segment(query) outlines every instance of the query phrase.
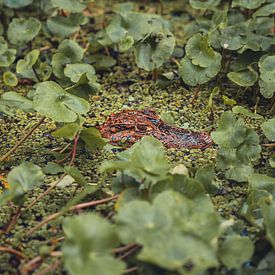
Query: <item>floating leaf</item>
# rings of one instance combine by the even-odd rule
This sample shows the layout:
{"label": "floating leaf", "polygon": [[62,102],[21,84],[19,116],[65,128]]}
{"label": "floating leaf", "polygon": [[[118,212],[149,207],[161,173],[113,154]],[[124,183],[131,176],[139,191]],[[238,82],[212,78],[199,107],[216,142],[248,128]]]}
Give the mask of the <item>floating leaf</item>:
{"label": "floating leaf", "polygon": [[273,141],[275,141],[275,118],[271,118],[273,119],[270,119],[265,122],[261,125],[261,127],[265,135],[268,139],[268,140]]}
{"label": "floating leaf", "polygon": [[228,111],[222,114],[221,119],[220,117],[219,125],[216,131],[211,134],[213,141],[224,148],[233,148],[239,146],[244,140],[246,136],[246,128],[244,124],[244,121],[241,119],[236,120],[232,112]]}
{"label": "floating leaf", "polygon": [[85,186],[87,183],[86,179],[85,178],[79,170],[75,167],[69,166],[65,166],[64,168],[64,172],[71,176],[79,185]]}
{"label": "floating leaf", "polygon": [[273,82],[266,82],[261,79],[259,79],[260,93],[261,93],[263,97],[268,98],[272,98],[275,92],[275,81]]}
{"label": "floating leaf", "polygon": [[103,148],[106,145],[107,141],[107,140],[101,137],[100,131],[95,128],[91,127],[88,128],[83,130],[82,130],[80,134],[80,138],[85,142],[85,145],[90,152],[93,152],[94,150]]}
{"label": "floating leaf", "polygon": [[83,25],[87,23],[87,19],[82,13],[79,13],[75,14],[71,14],[70,16],[66,17],[59,15],[54,16],[47,19],[47,26],[52,33],[59,36],[64,37],[66,37],[75,32],[79,30],[81,24],[82,25]]}
{"label": "floating leaf", "polygon": [[0,54],[0,67],[9,67],[14,61],[16,57],[16,50],[14,49],[7,49],[4,53]]}
{"label": "floating leaf", "polygon": [[183,267],[186,264],[192,264],[193,272],[217,266],[218,264],[216,256],[217,242],[220,231],[220,218],[215,212],[212,204],[209,198],[205,196],[198,197],[197,201],[191,200],[173,191],[165,191],[156,196],[152,204],[145,201],[134,200],[119,208],[118,213],[115,219],[116,221],[120,238],[125,243],[134,242],[142,245],[142,249],[138,256],[141,261],[145,261],[170,270],[176,270]]}
{"label": "floating leaf", "polygon": [[83,11],[86,7],[85,3],[82,2],[84,1],[74,0],[51,0],[52,6],[56,8],[62,9],[72,13],[78,13]]}
{"label": "floating leaf", "polygon": [[[89,63],[93,64],[93,65],[97,72],[98,71],[104,71],[108,70],[116,64],[116,60],[113,57],[100,54],[94,54],[96,55],[92,55],[87,58],[87,63]],[[85,60],[86,62],[86,59]]]}
{"label": "floating leaf", "polygon": [[78,114],[86,114],[89,110],[90,107],[88,102],[83,99],[65,92],[58,84],[52,81],[48,81],[37,84],[36,91],[33,100],[35,110],[43,115],[48,117],[58,122],[73,122],[77,120]]}
{"label": "floating leaf", "polygon": [[249,179],[249,187],[250,191],[253,190],[264,190],[274,194],[275,191],[275,178],[265,175],[266,174],[253,173],[253,174]]}
{"label": "floating leaf", "polygon": [[134,44],[134,40],[132,36],[127,35],[121,39],[118,43],[118,46],[119,52],[123,53],[124,52],[128,51]]}
{"label": "floating leaf", "polygon": [[233,99],[232,99],[225,95],[223,95],[222,98],[224,104],[229,106],[233,106],[238,103]]}
{"label": "floating leaf", "polygon": [[18,80],[15,74],[9,71],[8,71],[4,73],[3,76],[3,80],[4,84],[8,86],[13,87],[17,86],[18,82]]}
{"label": "floating leaf", "polygon": [[206,36],[204,36],[201,34],[197,34],[193,36],[192,36],[188,41],[185,48],[186,52],[186,55],[192,60],[192,64],[200,66],[205,68],[211,66],[213,62],[216,58],[215,52],[210,45],[208,40]]}
{"label": "floating leaf", "polygon": [[219,249],[219,256],[222,262],[229,268],[239,268],[244,262],[249,260],[252,256],[254,251],[254,246],[252,242],[249,238],[236,235],[232,235],[234,236],[227,236],[225,240],[226,241],[223,241],[220,248]]}
{"label": "floating leaf", "polygon": [[43,172],[46,174],[56,175],[57,174],[62,173],[64,172],[64,168],[60,165],[54,162],[48,162],[46,166],[43,168]]}
{"label": "floating leaf", "polygon": [[75,83],[79,82],[79,81],[83,75],[84,74],[89,74],[93,75],[95,74],[95,70],[93,66],[89,64],[86,64],[81,63],[77,64],[67,64],[64,70],[64,74],[71,79],[71,81]]}
{"label": "floating leaf", "polygon": [[21,44],[26,43],[30,41],[36,36],[37,36],[41,28],[41,24],[39,20],[35,18],[31,17],[28,19],[22,19],[14,18],[10,24],[9,25],[7,33],[9,41],[13,44]]}
{"label": "floating leaf", "polygon": [[118,238],[113,226],[104,219],[94,214],[90,213],[64,219],[63,228],[66,238],[62,247],[65,266],[71,275],[90,275],[92,270],[93,275],[100,275],[104,274],[109,275],[118,275],[122,274],[125,267],[125,264],[119,260],[115,259],[111,252],[118,244]]}
{"label": "floating leaf", "polygon": [[206,83],[207,82],[215,76],[217,75],[220,70],[221,66],[221,56],[219,53],[215,53],[215,61],[209,67],[205,68],[195,65],[192,62],[187,56],[182,59],[180,63],[179,72],[179,74],[183,81],[188,85],[194,86]]}
{"label": "floating leaf", "polygon": [[275,168],[275,154],[273,154],[269,160],[269,163],[272,168]]}

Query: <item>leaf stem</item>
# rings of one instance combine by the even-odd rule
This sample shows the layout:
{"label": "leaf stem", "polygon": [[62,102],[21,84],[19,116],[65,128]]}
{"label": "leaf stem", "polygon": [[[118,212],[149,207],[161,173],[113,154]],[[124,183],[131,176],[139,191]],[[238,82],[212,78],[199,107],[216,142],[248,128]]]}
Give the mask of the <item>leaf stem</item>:
{"label": "leaf stem", "polygon": [[81,209],[106,203],[107,202],[115,200],[119,197],[119,195],[115,195],[104,199],[93,201],[88,202],[79,204],[71,207],[67,210],[58,212],[48,216],[48,217],[41,222],[37,225],[31,229],[26,233],[26,237],[30,236],[33,233],[37,230],[41,228],[42,226],[64,214],[65,212],[70,211],[76,211]]}
{"label": "leaf stem", "polygon": [[43,117],[31,128],[19,142],[8,151],[5,155],[0,158],[0,162],[2,162],[8,158],[11,155],[26,141],[38,127],[42,124],[46,117]]}
{"label": "leaf stem", "polygon": [[27,255],[25,255],[21,252],[9,247],[1,246],[0,247],[0,251],[5,252],[16,255],[17,256],[22,259],[28,258],[25,256]]}

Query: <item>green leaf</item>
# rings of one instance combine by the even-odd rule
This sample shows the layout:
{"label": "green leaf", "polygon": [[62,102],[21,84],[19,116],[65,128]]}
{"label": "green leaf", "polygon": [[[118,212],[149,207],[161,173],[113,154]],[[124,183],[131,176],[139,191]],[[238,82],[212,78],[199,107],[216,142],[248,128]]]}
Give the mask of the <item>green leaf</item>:
{"label": "green leaf", "polygon": [[64,168],[64,172],[72,177],[79,185],[84,186],[88,183],[87,182],[85,178],[79,170],[75,167],[69,166],[65,166]]}
{"label": "green leaf", "polygon": [[62,9],[72,13],[78,13],[83,11],[86,7],[85,3],[82,2],[84,1],[74,0],[51,0],[52,6],[56,8]]}
{"label": "green leaf", "polygon": [[216,131],[212,132],[211,136],[214,142],[224,148],[235,148],[239,146],[245,140],[246,134],[246,128],[243,120],[241,119],[236,120],[232,112],[228,111],[223,113],[220,119],[218,127]]}
{"label": "green leaf", "polygon": [[23,77],[32,79],[36,81],[39,81],[36,76],[33,70],[33,67],[36,63],[40,54],[39,50],[35,49],[28,53],[24,58],[25,59],[20,59],[17,63],[16,68],[16,72],[22,75]]}
{"label": "green leaf", "polygon": [[4,0],[4,5],[5,5],[10,8],[16,8],[14,9],[24,7],[29,5],[34,1],[32,0]]}
{"label": "green leaf", "polygon": [[273,178],[263,174],[254,173],[249,179],[249,187],[250,191],[253,190],[263,190],[267,191],[271,193],[275,193],[275,178]]}
{"label": "green leaf", "polygon": [[64,172],[64,168],[60,165],[54,162],[48,162],[46,166],[43,168],[43,172],[46,174],[56,175],[57,174],[62,173]]}
{"label": "green leaf", "polygon": [[4,84],[8,86],[13,87],[17,86],[18,82],[18,80],[15,74],[9,71],[6,71],[3,75],[3,80]]}
{"label": "green leaf", "polygon": [[273,82],[266,82],[261,79],[259,79],[260,93],[261,93],[263,97],[268,98],[272,98],[275,92],[275,81]]}
{"label": "green leaf", "polygon": [[62,127],[56,130],[51,133],[53,137],[56,137],[67,138],[71,140],[75,137],[76,133],[79,131],[80,127],[77,123],[69,123],[62,126]]}
{"label": "green leaf", "polygon": [[231,81],[240,86],[245,87],[249,87],[254,85],[258,78],[258,73],[254,70],[252,68],[248,68],[248,69],[242,71],[236,72],[229,72],[227,75],[227,76]]}
{"label": "green leaf", "polygon": [[219,44],[224,48],[230,50],[237,50],[241,48],[246,44],[246,40],[247,28],[246,24],[241,22],[232,26],[229,26],[221,30],[221,34],[218,38]]}
{"label": "green leaf", "polygon": [[80,136],[80,137],[85,143],[86,148],[91,152],[95,151],[96,149],[100,149],[104,147],[106,145],[107,141],[107,140],[101,137],[101,135],[100,131],[93,127],[89,127],[81,131]]}
{"label": "green leaf", "polygon": [[137,182],[151,183],[153,184],[159,181],[163,180],[167,178],[170,166],[166,157],[165,150],[161,142],[157,140],[152,137],[147,136],[142,138],[139,142],[135,143],[131,148],[121,153],[117,154],[117,160],[110,161],[106,161],[102,164],[101,168],[101,172],[116,171],[114,170],[122,171],[126,175],[133,177]]}
{"label": "green leaf", "polygon": [[266,232],[266,236],[267,238],[271,243],[274,249],[275,245],[275,214],[274,216],[275,208],[275,203],[273,199],[271,202],[269,200],[268,202],[264,201],[261,202],[261,207],[263,214],[264,221]]}
{"label": "green leaf", "polygon": [[259,7],[265,2],[267,1],[265,0],[252,0],[254,1],[248,0],[233,0],[231,5],[233,9],[234,8],[237,7],[242,7],[248,9],[255,9]]}
{"label": "green leaf", "polygon": [[275,141],[275,118],[271,118],[273,119],[270,119],[265,122],[261,125],[261,127],[265,135],[268,139],[268,140],[273,141]]}
{"label": "green leaf", "polygon": [[159,32],[154,32],[152,33],[135,47],[135,57],[136,63],[138,67],[146,70],[147,71],[151,71],[163,65],[164,62],[169,59],[173,52],[175,44],[175,37],[168,29],[164,29]]}
{"label": "green leaf", "polygon": [[12,169],[12,170],[8,175],[7,180],[9,184],[9,189],[3,193],[3,198],[1,194],[0,199],[0,204],[6,203],[7,201],[12,200],[15,202],[27,192],[33,189],[41,184],[43,179],[44,175],[41,168],[38,166],[31,163],[25,162],[23,162],[23,163],[16,167]]}
{"label": "green leaf", "polygon": [[67,37],[80,29],[80,25],[83,25],[87,23],[87,18],[81,13],[77,13],[75,14],[71,14],[70,16],[66,17],[59,15],[54,16],[47,19],[47,26],[51,32],[55,35],[57,35],[63,37]]}
{"label": "green leaf", "polygon": [[119,52],[123,53],[129,50],[134,44],[134,40],[132,36],[127,35],[123,37],[118,43],[118,48]]}
{"label": "green leaf", "polygon": [[107,56],[100,54],[96,54],[88,57],[87,60],[85,59],[86,62],[93,64],[93,65],[97,72],[98,71],[107,71],[116,64],[116,60],[112,57],[111,56]]}
{"label": "green leaf", "polygon": [[14,18],[10,24],[9,25],[7,33],[9,41],[13,44],[21,44],[26,43],[32,40],[36,36],[37,36],[41,28],[41,24],[39,20],[35,18],[31,17],[28,19],[22,19]]}
{"label": "green leaf", "polygon": [[221,66],[221,56],[219,53],[215,53],[215,61],[209,67],[205,68],[195,65],[192,62],[187,56],[182,59],[180,63],[179,72],[179,74],[183,81],[188,85],[194,86],[204,84],[217,75],[220,70]]}
{"label": "green leaf", "polygon": [[165,191],[156,196],[152,204],[145,201],[132,201],[119,208],[116,218],[117,227],[120,238],[124,243],[133,242],[140,244],[143,247],[137,258],[143,261],[152,263],[160,267],[172,270],[177,270],[187,263],[191,263],[194,271],[202,270],[218,265],[216,256],[217,242],[220,231],[220,218],[215,212],[209,198],[205,196],[198,197],[197,201],[191,200],[173,191]]}
{"label": "green leaf", "polygon": [[232,99],[225,95],[222,95],[223,104],[230,106],[233,106],[237,104],[237,102],[233,99]]}
{"label": "green leaf", "polygon": [[275,168],[275,154],[273,154],[269,160],[269,163],[272,168]]}
{"label": "green leaf", "polygon": [[52,81],[48,81],[37,84],[36,91],[33,100],[35,110],[43,115],[52,119],[58,122],[75,122],[79,114],[86,114],[89,110],[90,107],[88,102],[85,100],[76,96],[70,94],[64,91],[61,86],[56,83]]}
{"label": "green leaf", "polygon": [[95,70],[93,66],[89,64],[77,63],[79,64],[67,64],[64,70],[64,74],[71,79],[72,82],[76,83],[80,80],[84,73],[85,74],[89,74],[93,75],[95,74]]}
{"label": "green leaf", "polygon": [[65,78],[64,71],[65,66],[68,64],[72,63],[76,63],[82,60],[84,53],[83,49],[80,47],[78,43],[72,40],[66,39],[67,40],[63,40],[59,45],[57,53],[53,55],[52,60],[53,71],[55,75],[59,78]]}
{"label": "green leaf", "polygon": [[111,252],[118,244],[118,238],[113,226],[104,219],[94,214],[90,213],[64,219],[63,228],[66,237],[62,249],[65,267],[71,275],[90,275],[92,270],[93,275],[100,275],[104,274],[109,275],[118,275],[122,274],[125,267],[125,264],[119,260],[115,259]]}
{"label": "green leaf", "polygon": [[271,83],[271,81],[274,85],[275,79],[275,56],[266,56],[266,57],[260,60],[259,64],[260,74],[261,74],[260,76],[262,80],[268,83]]}
{"label": "green leaf", "polygon": [[3,102],[10,108],[13,109],[19,109],[25,112],[34,112],[33,103],[32,101],[21,95],[15,92],[7,92],[2,95]]}
{"label": "green leaf", "polygon": [[241,114],[246,116],[247,117],[248,117],[256,119],[263,119],[263,116],[260,115],[256,113],[254,113],[247,109],[242,106],[234,106],[232,109],[233,113],[236,114]]}
{"label": "green leaf", "polygon": [[7,49],[4,53],[0,54],[0,67],[9,67],[14,61],[16,57],[16,50],[14,49]]}
{"label": "green leaf", "polygon": [[191,6],[195,9],[203,9],[210,10],[215,9],[215,7],[219,5],[220,1],[221,0],[207,0],[203,1],[199,0],[191,0],[189,1]]}
{"label": "green leaf", "polygon": [[200,168],[196,171],[195,178],[198,181],[203,185],[207,193],[212,194],[216,194],[219,189],[219,187],[215,181],[214,178],[214,167],[212,166],[208,166],[206,167]]}
{"label": "green leaf", "polygon": [[264,16],[268,16],[274,13],[275,7],[275,3],[270,3],[272,4],[268,4],[263,6],[255,11],[252,16],[253,16],[253,18],[257,17],[260,16],[258,17]]}
{"label": "green leaf", "polygon": [[186,52],[186,55],[192,60],[192,64],[200,66],[205,68],[211,66],[213,62],[214,62],[216,57],[215,52],[210,45],[210,44],[207,37],[199,33],[200,34],[193,35],[188,41],[185,48]]}
{"label": "green leaf", "polygon": [[247,237],[243,237],[236,235],[232,235],[234,236],[227,236],[225,240],[226,241],[223,241],[220,248],[219,249],[219,256],[222,262],[229,268],[237,268],[241,267],[242,264],[247,261],[252,257],[254,250],[254,246],[251,240]]}

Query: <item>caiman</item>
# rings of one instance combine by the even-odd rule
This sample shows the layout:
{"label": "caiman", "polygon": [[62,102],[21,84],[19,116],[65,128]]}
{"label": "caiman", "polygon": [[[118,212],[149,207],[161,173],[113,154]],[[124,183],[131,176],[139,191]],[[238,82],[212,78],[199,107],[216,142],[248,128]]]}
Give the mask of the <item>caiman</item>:
{"label": "caiman", "polygon": [[212,145],[212,140],[210,134],[206,132],[194,132],[168,124],[161,119],[154,110],[148,109],[150,110],[123,110],[115,114],[111,114],[104,124],[99,127],[102,137],[109,139],[111,144],[117,145],[118,144],[122,144],[128,147],[139,140],[145,135],[152,136],[162,142],[166,148],[193,148],[204,149]]}

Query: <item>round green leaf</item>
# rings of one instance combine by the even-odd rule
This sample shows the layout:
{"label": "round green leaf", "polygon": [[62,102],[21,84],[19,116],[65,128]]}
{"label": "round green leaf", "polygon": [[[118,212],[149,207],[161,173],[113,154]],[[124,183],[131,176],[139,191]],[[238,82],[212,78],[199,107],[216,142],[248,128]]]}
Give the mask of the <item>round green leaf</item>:
{"label": "round green leaf", "polygon": [[134,44],[134,40],[132,36],[127,35],[121,39],[118,43],[118,46],[119,52],[123,53],[124,52],[128,51]]}
{"label": "round green leaf", "polygon": [[18,82],[18,80],[15,74],[9,71],[8,71],[3,74],[3,78],[4,84],[8,86],[13,87],[17,86]]}
{"label": "round green leaf", "polygon": [[0,35],[0,55],[1,55],[6,52],[8,48],[8,44],[2,35],[1,37]]}
{"label": "round green leaf", "polygon": [[8,7],[11,8],[19,8],[24,7],[29,5],[34,1],[32,0],[4,0],[4,4]]}
{"label": "round green leaf", "polygon": [[236,120],[232,112],[228,111],[223,113],[220,119],[218,127],[216,131],[212,132],[211,136],[212,136],[214,142],[219,145],[225,148],[235,148],[239,146],[244,140],[246,136],[246,128],[243,120],[241,119]]}
{"label": "round green leaf", "polygon": [[263,97],[268,98],[272,98],[275,92],[275,81],[273,82],[266,82],[261,79],[259,79],[260,93],[261,93]]}
{"label": "round green leaf", "polygon": [[254,1],[248,0],[233,0],[232,3],[232,8],[237,7],[241,7],[249,9],[255,9],[262,5],[262,4],[267,1],[265,0],[252,0]]}
{"label": "round green leaf", "polygon": [[217,6],[219,5],[220,1],[221,0],[203,0],[205,1],[197,0],[190,0],[190,5],[195,9],[205,9],[209,10],[213,9]]}
{"label": "round green leaf", "polygon": [[79,13],[75,14],[71,14],[70,16],[66,17],[59,15],[52,17],[48,18],[47,21],[47,26],[51,32],[52,33],[59,36],[64,37],[66,37],[75,32],[79,30],[81,24],[82,25],[83,25],[87,23],[87,19],[82,13]]}
{"label": "round green leaf", "polygon": [[14,18],[10,24],[9,25],[7,33],[9,41],[13,44],[21,44],[26,43],[32,40],[39,32],[41,28],[41,24],[39,20],[35,18],[32,17],[28,19],[22,19]]}
{"label": "round green leaf", "polygon": [[59,53],[68,58],[69,58],[71,63],[75,63],[81,61],[84,55],[84,51],[82,48],[76,41],[68,39],[65,39],[59,44],[58,49],[58,53]]}
{"label": "round green leaf", "polygon": [[273,119],[270,119],[265,122],[261,125],[261,127],[266,137],[271,141],[275,141],[275,118],[271,118]]}
{"label": "round green leaf", "polygon": [[14,49],[7,49],[4,53],[0,54],[0,67],[9,67],[14,61],[16,57],[16,50]]}
{"label": "round green leaf", "polygon": [[83,3],[82,2],[84,1],[74,0],[51,0],[53,7],[65,10],[72,13],[78,13],[83,11],[86,7],[87,6]]}
{"label": "round green leaf", "polygon": [[237,72],[231,72],[227,74],[227,76],[231,81],[240,86],[245,87],[253,86],[257,80],[258,78],[258,73],[251,68],[245,70]]}
{"label": "round green leaf", "polygon": [[180,63],[179,72],[179,74],[183,81],[187,84],[193,86],[199,85],[207,82],[211,79],[217,75],[220,70],[221,66],[221,56],[219,53],[215,53],[215,59],[214,61],[209,67],[205,68],[195,65],[192,62],[187,56],[182,59]]}
{"label": "round green leaf", "polygon": [[77,64],[67,64],[64,70],[64,74],[71,79],[71,81],[75,83],[79,82],[79,81],[83,75],[84,74],[88,74],[93,75],[95,74],[95,70],[93,66],[89,64],[79,63]]}
{"label": "round green leaf", "polygon": [[208,67],[212,64],[216,57],[215,52],[211,47],[208,40],[206,36],[204,36],[201,34],[196,34],[189,39],[186,46],[186,55],[191,59],[193,64],[202,67]]}
{"label": "round green leaf", "polygon": [[153,33],[146,39],[138,45],[136,46],[135,51],[135,59],[138,67],[146,70],[151,71],[163,65],[163,64],[172,54],[174,49],[175,43],[175,38],[171,32],[165,29],[161,30],[163,31],[157,33]]}
{"label": "round green leaf", "polygon": [[52,132],[52,136],[57,137],[67,138],[72,140],[75,136],[75,134],[79,131],[80,127],[77,123],[69,123],[67,124],[66,124],[60,128]]}
{"label": "round green leaf", "polygon": [[274,55],[272,56],[267,56],[259,61],[259,66],[261,75],[260,76],[262,80],[268,83],[275,82],[275,57]]}
{"label": "round green leaf", "polygon": [[253,13],[253,18],[260,16],[260,17],[264,16],[262,17],[268,16],[274,13],[275,7],[275,2],[273,2],[273,3],[265,5],[260,8],[256,10],[257,11]]}
{"label": "round green leaf", "polygon": [[36,91],[33,100],[35,110],[43,115],[52,119],[58,122],[72,122],[76,121],[78,114],[86,114],[89,110],[89,103],[85,100],[76,96],[70,94],[66,92],[56,83],[52,81],[47,81],[37,84]]}
{"label": "round green leaf", "polygon": [[252,242],[249,238],[245,237],[237,236],[228,236],[224,242],[223,241],[219,250],[219,255],[222,261],[227,267],[232,268],[240,268],[243,263],[251,258],[253,254],[254,250],[254,246]]}
{"label": "round green leaf", "polygon": [[35,74],[34,75],[33,67],[37,61],[40,53],[39,50],[34,49],[25,56],[24,59],[20,59],[17,63],[16,68],[16,72],[20,74],[24,77],[32,79],[38,81],[38,80]]}

